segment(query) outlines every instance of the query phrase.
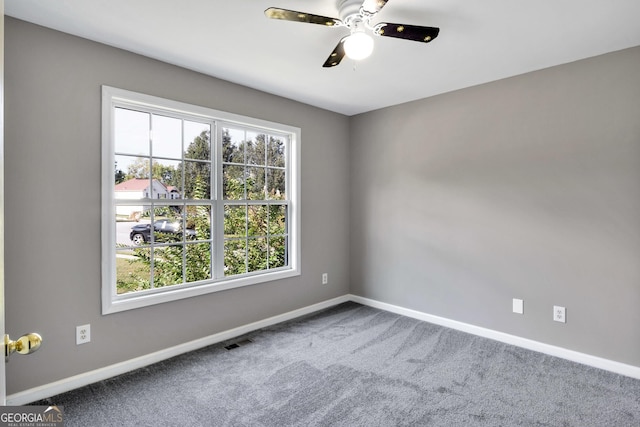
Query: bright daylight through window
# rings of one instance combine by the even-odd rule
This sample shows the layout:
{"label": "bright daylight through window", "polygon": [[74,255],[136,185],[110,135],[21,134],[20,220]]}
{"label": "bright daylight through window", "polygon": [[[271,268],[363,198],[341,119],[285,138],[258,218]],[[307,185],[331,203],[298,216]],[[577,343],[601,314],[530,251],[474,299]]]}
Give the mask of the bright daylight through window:
{"label": "bright daylight through window", "polygon": [[102,227],[103,259],[102,297],[104,314],[241,286],[249,285],[299,274],[299,208],[299,129],[105,86],[103,90],[103,223]]}

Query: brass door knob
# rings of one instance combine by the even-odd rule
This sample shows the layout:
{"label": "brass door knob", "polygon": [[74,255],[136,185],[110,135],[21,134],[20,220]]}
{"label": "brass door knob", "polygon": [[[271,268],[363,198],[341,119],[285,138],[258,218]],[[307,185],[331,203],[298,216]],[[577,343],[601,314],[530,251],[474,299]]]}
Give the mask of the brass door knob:
{"label": "brass door knob", "polygon": [[8,361],[8,357],[14,352],[17,352],[21,354],[29,354],[35,352],[40,346],[42,342],[42,338],[39,334],[35,333],[30,333],[20,337],[18,340],[14,341],[10,339],[9,335],[4,335],[5,353],[5,361]]}

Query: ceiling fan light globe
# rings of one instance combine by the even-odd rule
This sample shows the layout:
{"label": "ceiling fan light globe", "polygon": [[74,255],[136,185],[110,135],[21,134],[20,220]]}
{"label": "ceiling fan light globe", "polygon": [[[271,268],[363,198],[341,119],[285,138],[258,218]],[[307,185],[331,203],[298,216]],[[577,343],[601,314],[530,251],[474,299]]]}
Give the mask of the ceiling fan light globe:
{"label": "ceiling fan light globe", "polygon": [[344,49],[346,56],[354,60],[361,60],[366,58],[371,55],[374,45],[373,38],[363,32],[355,32],[347,37],[344,42]]}

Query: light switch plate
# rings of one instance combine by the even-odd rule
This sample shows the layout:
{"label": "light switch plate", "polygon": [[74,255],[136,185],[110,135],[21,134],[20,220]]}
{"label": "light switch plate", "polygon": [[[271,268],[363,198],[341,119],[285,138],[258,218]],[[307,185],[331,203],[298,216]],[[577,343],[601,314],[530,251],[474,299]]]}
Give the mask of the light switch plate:
{"label": "light switch plate", "polygon": [[523,300],[514,298],[513,301],[513,312],[519,314],[523,314]]}

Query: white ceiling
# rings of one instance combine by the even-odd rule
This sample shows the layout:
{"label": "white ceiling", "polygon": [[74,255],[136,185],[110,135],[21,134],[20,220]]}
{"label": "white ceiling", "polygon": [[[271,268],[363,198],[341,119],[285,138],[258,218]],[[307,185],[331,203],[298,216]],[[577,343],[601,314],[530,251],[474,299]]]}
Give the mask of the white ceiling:
{"label": "white ceiling", "polygon": [[428,44],[377,36],[373,55],[357,64],[347,58],[337,67],[323,69],[322,65],[341,38],[348,33],[348,29],[267,19],[262,12],[271,6],[338,18],[336,0],[5,0],[5,14],[17,18],[124,49],[230,81],[347,115],[352,115],[634,46],[640,45],[640,0],[390,0],[374,21],[440,27],[440,36]]}

